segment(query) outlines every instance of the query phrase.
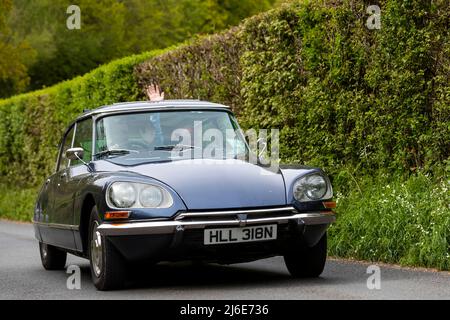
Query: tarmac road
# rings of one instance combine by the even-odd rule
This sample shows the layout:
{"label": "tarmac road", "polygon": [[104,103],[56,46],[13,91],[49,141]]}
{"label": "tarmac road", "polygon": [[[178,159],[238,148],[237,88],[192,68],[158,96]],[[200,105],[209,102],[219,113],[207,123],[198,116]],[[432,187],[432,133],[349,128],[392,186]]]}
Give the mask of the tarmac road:
{"label": "tarmac road", "polygon": [[31,224],[9,222],[0,220],[0,299],[162,299],[166,300],[183,299],[358,299],[450,299],[450,273],[402,268],[397,266],[379,265],[381,289],[369,289],[367,285],[368,278],[372,275],[366,273],[369,263],[330,259],[327,263],[325,270],[319,279],[291,279],[281,257],[272,258],[249,263],[226,266],[210,264],[194,264],[189,262],[173,264],[160,264],[151,268],[134,272],[130,277],[126,289],[112,292],[98,292],[90,281],[89,261],[70,255],[66,266],[79,265],[81,272],[81,289],[69,290],[66,283],[69,276],[65,271],[45,271],[41,265],[38,249],[38,244],[34,237]]}

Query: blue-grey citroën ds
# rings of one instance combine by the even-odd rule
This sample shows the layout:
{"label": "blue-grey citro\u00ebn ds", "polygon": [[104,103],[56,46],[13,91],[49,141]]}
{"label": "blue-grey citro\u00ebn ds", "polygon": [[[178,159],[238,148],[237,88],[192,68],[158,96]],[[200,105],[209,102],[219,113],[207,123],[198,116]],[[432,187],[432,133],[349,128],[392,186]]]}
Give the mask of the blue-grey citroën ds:
{"label": "blue-grey citro\u00ebn ds", "polygon": [[99,290],[117,289],[124,285],[127,273],[137,263],[156,263],[163,261],[196,260],[226,264],[245,262],[278,255],[283,256],[288,270],[295,277],[318,277],[322,272],[326,261],[327,247],[326,230],[335,219],[332,185],[326,174],[318,168],[299,166],[277,166],[276,171],[269,168],[250,147],[229,107],[219,104],[194,100],[166,100],[158,102],[136,102],[115,104],[84,112],[66,130],[61,140],[54,173],[45,181],[38,195],[33,218],[35,235],[39,242],[41,259],[45,269],[64,269],[68,252],[89,259],[93,282]]}

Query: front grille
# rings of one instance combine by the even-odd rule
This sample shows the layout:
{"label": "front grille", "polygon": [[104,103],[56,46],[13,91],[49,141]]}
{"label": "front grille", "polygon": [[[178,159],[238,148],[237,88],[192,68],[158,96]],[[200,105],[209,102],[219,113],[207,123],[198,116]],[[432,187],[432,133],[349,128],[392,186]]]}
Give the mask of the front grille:
{"label": "front grille", "polygon": [[298,212],[292,207],[280,207],[276,208],[265,208],[259,209],[237,210],[210,211],[206,211],[184,212],[179,214],[175,219],[189,222],[204,221],[233,221],[258,219],[267,218],[288,217],[293,215]]}

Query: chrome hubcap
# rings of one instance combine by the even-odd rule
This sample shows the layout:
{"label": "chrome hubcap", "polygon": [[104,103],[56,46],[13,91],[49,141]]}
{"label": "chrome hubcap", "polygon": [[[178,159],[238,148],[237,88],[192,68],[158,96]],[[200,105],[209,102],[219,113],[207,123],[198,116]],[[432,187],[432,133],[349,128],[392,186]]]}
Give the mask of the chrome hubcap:
{"label": "chrome hubcap", "polygon": [[91,264],[94,272],[97,277],[99,277],[101,273],[103,263],[102,248],[102,241],[100,233],[97,231],[98,225],[99,227],[98,222],[95,222],[95,224],[92,232],[93,232],[90,246],[91,252]]}

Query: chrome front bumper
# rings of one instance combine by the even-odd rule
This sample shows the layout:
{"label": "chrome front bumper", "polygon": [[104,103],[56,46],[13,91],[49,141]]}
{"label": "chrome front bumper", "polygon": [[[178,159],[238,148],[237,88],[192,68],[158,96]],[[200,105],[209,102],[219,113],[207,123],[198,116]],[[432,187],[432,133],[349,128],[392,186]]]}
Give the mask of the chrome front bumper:
{"label": "chrome front bumper", "polygon": [[[294,207],[286,207],[282,208],[230,211],[200,212],[192,212],[182,213],[177,216],[175,220],[134,222],[118,223],[103,223],[97,229],[102,235],[107,236],[140,235],[165,234],[171,234],[181,230],[194,229],[202,229],[219,226],[230,227],[243,227],[249,225],[274,223],[283,224],[292,221],[305,225],[310,225],[329,224],[335,221],[335,214],[331,211],[312,212],[304,213],[298,213]],[[262,214],[266,213],[270,214],[287,211],[292,213],[289,215],[285,215],[269,217],[262,217],[252,218],[251,216],[255,214]],[[194,221],[186,219],[199,219]]]}

